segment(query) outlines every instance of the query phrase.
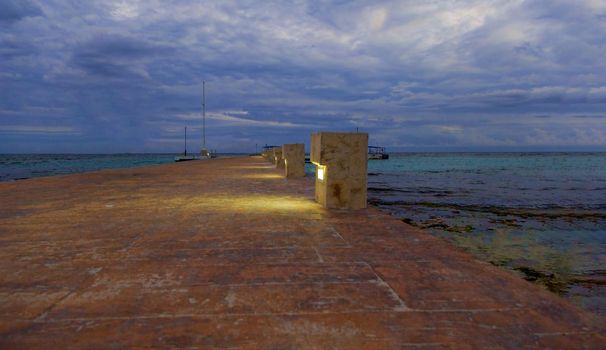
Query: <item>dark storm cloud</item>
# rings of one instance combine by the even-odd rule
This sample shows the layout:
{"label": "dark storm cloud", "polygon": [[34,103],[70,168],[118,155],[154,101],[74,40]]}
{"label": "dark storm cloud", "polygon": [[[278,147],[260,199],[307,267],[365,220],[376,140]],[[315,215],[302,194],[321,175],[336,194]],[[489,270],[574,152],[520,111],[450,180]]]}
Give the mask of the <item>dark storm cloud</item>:
{"label": "dark storm cloud", "polygon": [[0,0],[0,22],[15,22],[27,17],[41,16],[43,14],[39,7],[38,7],[33,3],[27,0]]}
{"label": "dark storm cloud", "polygon": [[155,45],[151,43],[119,35],[110,36],[102,35],[93,38],[75,48],[72,56],[71,63],[75,66],[84,70],[89,74],[115,78],[119,78],[130,79],[141,76],[142,71],[137,71],[138,64],[140,60],[152,56],[156,59],[170,51],[170,47],[159,45]]}
{"label": "dark storm cloud", "polygon": [[5,60],[16,58],[23,56],[27,56],[36,52],[36,48],[30,44],[16,39],[14,38],[9,37],[5,38],[0,38],[0,57]]}
{"label": "dark storm cloud", "polygon": [[606,128],[601,117],[606,106],[606,39],[602,33],[606,30],[606,3],[593,0],[545,0],[387,1],[279,1],[257,2],[126,0],[88,1],[57,0],[35,1],[0,1],[0,134],[0,151],[71,151],[94,152],[129,151],[180,151],[183,126],[190,126],[193,148],[200,146],[201,104],[201,81],[207,80],[208,138],[211,147],[226,151],[249,151],[255,144],[308,141],[310,132],[320,129],[369,131],[373,143],[401,149],[495,148],[547,146],[573,146],[606,148]]}

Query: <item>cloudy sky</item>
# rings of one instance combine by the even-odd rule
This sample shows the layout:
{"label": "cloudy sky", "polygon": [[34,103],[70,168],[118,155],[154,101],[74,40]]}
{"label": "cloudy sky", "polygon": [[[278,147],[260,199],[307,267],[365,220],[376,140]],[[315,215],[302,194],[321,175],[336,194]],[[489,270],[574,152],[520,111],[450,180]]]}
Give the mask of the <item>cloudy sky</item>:
{"label": "cloudy sky", "polygon": [[201,96],[203,79],[207,87],[207,146],[224,152],[251,151],[258,145],[308,141],[310,133],[317,130],[368,131],[372,143],[387,146],[392,150],[606,150],[606,0],[502,0],[296,1],[90,0],[0,0],[0,152],[179,152],[182,148],[183,127],[188,126],[191,150],[201,147]]}

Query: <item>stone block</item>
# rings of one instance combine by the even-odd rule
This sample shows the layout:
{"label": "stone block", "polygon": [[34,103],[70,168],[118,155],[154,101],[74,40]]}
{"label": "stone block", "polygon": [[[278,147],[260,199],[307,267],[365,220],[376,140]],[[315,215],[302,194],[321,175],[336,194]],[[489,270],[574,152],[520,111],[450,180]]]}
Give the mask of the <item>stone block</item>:
{"label": "stone block", "polygon": [[284,161],[284,165],[285,175],[287,178],[294,177],[305,177],[305,155],[304,144],[284,144],[282,147],[282,154]]}
{"label": "stone block", "polygon": [[284,163],[282,155],[282,147],[274,147],[273,150],[273,155],[272,160],[276,168],[284,168]]}
{"label": "stone block", "polygon": [[310,160],[316,165],[315,200],[326,208],[351,209],[361,209],[367,207],[367,175],[368,133],[350,133],[320,132],[312,134]]}

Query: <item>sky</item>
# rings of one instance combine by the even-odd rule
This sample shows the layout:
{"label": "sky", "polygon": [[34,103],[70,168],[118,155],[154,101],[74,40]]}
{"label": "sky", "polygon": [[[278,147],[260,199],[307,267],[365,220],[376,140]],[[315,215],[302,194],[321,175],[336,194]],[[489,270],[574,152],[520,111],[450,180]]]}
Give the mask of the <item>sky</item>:
{"label": "sky", "polygon": [[222,152],[251,152],[265,144],[308,143],[312,131],[368,131],[371,144],[385,146],[392,151],[450,151],[587,150],[606,151],[606,0],[511,0],[287,1],[89,0],[0,0],[0,153],[67,153],[182,152],[184,127],[188,126],[188,150],[202,148],[202,81],[206,81],[207,147]]}

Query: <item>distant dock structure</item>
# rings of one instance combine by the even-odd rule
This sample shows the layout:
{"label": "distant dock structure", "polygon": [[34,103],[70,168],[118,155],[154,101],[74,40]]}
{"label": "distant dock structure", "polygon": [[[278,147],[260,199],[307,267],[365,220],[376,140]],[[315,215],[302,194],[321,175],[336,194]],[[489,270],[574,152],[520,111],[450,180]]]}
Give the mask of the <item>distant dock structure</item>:
{"label": "distant dock structure", "polygon": [[389,159],[389,154],[386,152],[385,147],[377,146],[368,146],[368,159],[371,160],[385,160]]}
{"label": "distant dock structure", "polygon": [[[389,158],[389,153],[387,153],[385,147],[379,146],[368,146],[368,160],[388,160]],[[306,155],[305,159],[305,163],[311,164],[312,162],[309,155]],[[275,146],[271,146],[269,147],[273,147]]]}

